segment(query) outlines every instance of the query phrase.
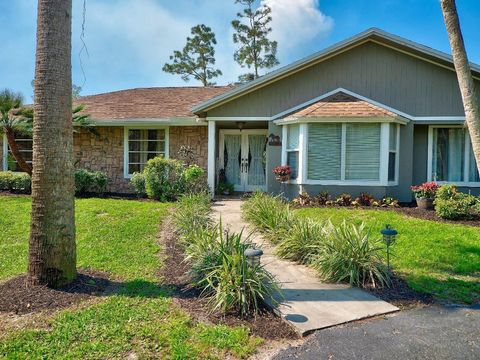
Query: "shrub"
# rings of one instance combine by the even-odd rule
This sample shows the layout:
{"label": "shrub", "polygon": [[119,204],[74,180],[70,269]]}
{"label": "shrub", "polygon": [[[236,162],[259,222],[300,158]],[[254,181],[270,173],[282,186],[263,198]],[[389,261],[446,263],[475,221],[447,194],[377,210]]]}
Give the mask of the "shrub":
{"label": "shrub", "polygon": [[316,204],[321,205],[326,205],[327,201],[331,200],[330,199],[330,196],[328,192],[329,191],[322,191],[318,194],[316,195],[314,200]]}
{"label": "shrub", "polygon": [[351,206],[353,201],[351,195],[347,193],[342,193],[336,198],[335,203],[340,206]]}
{"label": "shrub", "polygon": [[155,158],[148,160],[143,173],[145,177],[145,190],[148,197],[165,202],[168,201],[175,201],[177,197],[185,192],[186,188],[185,180],[183,175],[184,171],[184,167],[181,161],[173,159],[166,159],[162,157],[155,157]]}
{"label": "shrub", "polygon": [[31,180],[30,176],[26,173],[18,172],[6,171],[4,172],[0,172],[0,190],[28,193],[31,189]]}
{"label": "shrub", "polygon": [[476,203],[476,199],[474,196],[460,192],[455,185],[442,185],[436,192],[436,197],[434,202],[436,214],[443,219],[454,220],[465,219],[471,217],[472,208]]}
{"label": "shrub", "polygon": [[385,196],[378,202],[379,206],[384,207],[397,207],[399,206],[399,202],[398,200],[391,197]]}
{"label": "shrub", "polygon": [[202,289],[202,293],[209,298],[209,303],[213,311],[218,310],[225,312],[236,311],[243,316],[247,314],[256,313],[260,310],[263,301],[268,300],[275,302],[274,294],[280,291],[275,279],[262,265],[254,266],[248,265],[244,252],[251,244],[247,241],[242,240],[242,233],[232,233],[223,230],[221,225],[213,230],[217,236],[214,243],[216,247],[204,253],[203,262],[207,267],[200,270],[203,275],[196,284]]}
{"label": "shrub", "polygon": [[187,167],[184,172],[185,185],[186,187],[185,192],[192,192],[196,193],[201,192],[208,192],[209,188],[208,188],[206,172],[205,172],[204,168],[194,164]]}
{"label": "shrub", "polygon": [[293,203],[296,204],[303,206],[305,206],[310,205],[313,201],[313,200],[310,195],[306,192],[301,192],[298,196],[298,197],[293,200]]}
{"label": "shrub", "polygon": [[295,218],[288,232],[286,232],[277,247],[276,250],[277,255],[282,258],[306,264],[320,252],[325,238],[325,233],[323,224],[319,223],[307,218]]}
{"label": "shrub", "polygon": [[377,238],[372,239],[364,224],[359,226],[353,225],[349,225],[344,221],[340,226],[336,227],[331,223],[329,223],[326,230],[328,233],[321,251],[315,257],[312,261],[313,266],[318,270],[322,278],[328,281],[341,282],[346,282],[352,285],[364,287],[369,285],[375,287],[382,287],[390,284],[390,275],[387,268],[384,264],[384,260],[382,255],[383,247],[381,239]]}
{"label": "shrub", "polygon": [[355,205],[364,206],[371,206],[374,201],[374,197],[370,194],[365,192],[362,192],[359,197],[358,196],[355,200]]}
{"label": "shrub", "polygon": [[260,192],[256,192],[246,201],[244,203],[242,208],[245,219],[251,223],[255,228],[269,237],[270,241],[275,244],[279,242],[281,237],[279,234],[286,231],[290,228],[293,218],[289,206],[278,197],[271,196]]}
{"label": "shrub", "polygon": [[145,183],[145,177],[143,173],[135,172],[130,180],[131,183],[135,190],[135,191],[139,197],[144,197],[146,196]]}
{"label": "shrub", "polygon": [[100,195],[105,194],[106,190],[108,179],[106,174],[100,171],[91,171],[84,169],[80,169],[75,171],[75,191],[77,195],[95,194]]}

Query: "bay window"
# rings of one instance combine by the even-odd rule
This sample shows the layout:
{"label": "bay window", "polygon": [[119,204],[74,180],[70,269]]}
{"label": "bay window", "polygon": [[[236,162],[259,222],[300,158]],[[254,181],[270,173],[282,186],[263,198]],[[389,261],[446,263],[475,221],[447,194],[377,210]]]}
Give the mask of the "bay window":
{"label": "bay window", "polygon": [[431,126],[429,129],[429,180],[440,182],[450,182],[462,184],[476,183],[480,182],[479,175],[470,141],[469,135],[467,130],[460,126],[452,127],[438,126]]}
{"label": "bay window", "polygon": [[141,172],[144,168],[148,160],[158,156],[168,157],[168,128],[147,129],[139,129],[125,128],[125,177],[129,177],[135,172]]}
{"label": "bay window", "polygon": [[[304,175],[298,174],[301,183],[305,184],[346,185],[395,185],[398,180],[399,132],[399,125],[395,123],[366,122],[310,122],[301,124],[286,125],[285,163],[291,166],[295,173],[299,167]],[[303,149],[298,139],[303,135],[304,142]]]}

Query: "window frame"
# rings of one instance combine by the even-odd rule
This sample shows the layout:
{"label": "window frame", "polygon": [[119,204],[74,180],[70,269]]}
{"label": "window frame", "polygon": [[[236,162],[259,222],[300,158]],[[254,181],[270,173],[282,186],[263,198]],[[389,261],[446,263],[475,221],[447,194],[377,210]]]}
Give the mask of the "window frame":
{"label": "window frame", "polygon": [[[4,132],[3,136],[2,151],[2,170],[5,171],[9,171],[8,166],[8,155],[10,151],[9,148],[6,134]],[[33,157],[33,140],[31,137],[30,139],[26,138],[19,138],[14,140],[19,141],[31,141],[32,143],[32,151],[19,150],[21,151],[19,152],[31,152]],[[31,165],[33,161],[25,161],[28,162],[26,163]]]}
{"label": "window frame", "polygon": [[300,177],[301,172],[300,169],[301,158],[300,157],[301,153],[300,150],[301,146],[300,144],[300,140],[302,129],[301,130],[302,125],[300,124],[293,124],[289,126],[299,126],[299,133],[298,135],[299,137],[297,142],[298,144],[296,148],[289,148],[288,145],[289,140],[288,136],[289,134],[288,127],[284,127],[286,131],[285,133],[285,137],[284,138],[286,143],[285,148],[285,165],[288,165],[288,154],[291,153],[297,153],[297,162],[298,160],[297,172],[296,177],[291,179],[292,182],[297,181]]}
{"label": "window frame", "polygon": [[[399,122],[389,121],[358,121],[366,123],[376,123],[380,124],[380,148],[379,171],[379,180],[345,180],[345,173],[346,135],[346,124],[351,123],[357,123],[350,119],[346,122],[339,119],[338,123],[342,124],[341,161],[341,178],[338,180],[320,180],[308,179],[308,125],[312,123],[327,123],[332,121],[308,121],[299,123],[300,127],[299,140],[299,164],[298,177],[289,181],[290,184],[309,185],[334,185],[357,186],[397,186],[399,179],[400,147],[400,134],[401,130]],[[396,162],[395,167],[395,181],[388,181],[388,160],[390,151],[389,144],[389,136],[390,126],[397,126]],[[295,124],[293,123],[282,125],[282,165],[287,165],[287,126]]]}
{"label": "window frame", "polygon": [[448,184],[452,184],[463,187],[480,187],[480,182],[472,182],[467,180],[461,181],[438,181],[434,180],[433,173],[433,144],[434,128],[440,128],[449,129],[460,128],[465,129],[464,148],[464,158],[463,179],[469,179],[470,171],[469,167],[470,157],[470,151],[471,143],[468,128],[462,125],[429,125],[428,130],[428,141],[427,164],[427,181],[436,181],[439,185]]}
{"label": "window frame", "polygon": [[129,130],[165,130],[165,158],[169,158],[169,126],[152,126],[146,125],[144,126],[134,126],[124,127],[124,140],[123,144],[124,150],[124,159],[123,163],[124,173],[124,179],[131,179],[133,175],[128,173],[129,163]]}

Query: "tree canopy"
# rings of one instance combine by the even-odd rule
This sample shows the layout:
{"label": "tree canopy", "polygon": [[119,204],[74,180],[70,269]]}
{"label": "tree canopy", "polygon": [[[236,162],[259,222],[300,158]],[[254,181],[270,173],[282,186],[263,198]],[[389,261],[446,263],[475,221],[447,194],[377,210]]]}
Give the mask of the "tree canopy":
{"label": "tree canopy", "polygon": [[214,69],[215,61],[215,51],[214,46],[217,42],[215,36],[210,27],[200,24],[191,28],[191,37],[187,37],[185,47],[181,50],[176,50],[170,57],[171,63],[166,63],[163,67],[163,71],[168,73],[181,75],[181,78],[185,81],[189,81],[191,77],[201,82],[205,86],[216,85],[210,80],[223,74],[220,69]]}
{"label": "tree canopy", "polygon": [[242,67],[253,68],[253,73],[248,73],[240,76],[240,81],[248,81],[259,77],[259,70],[271,68],[279,64],[276,54],[277,50],[277,42],[269,40],[268,35],[272,30],[269,25],[272,20],[270,6],[263,4],[255,10],[253,8],[254,0],[236,0],[235,2],[244,6],[243,11],[236,14],[238,19],[232,21],[232,26],[235,32],[233,35],[233,40],[235,44],[239,44],[239,48],[234,52],[234,60]]}

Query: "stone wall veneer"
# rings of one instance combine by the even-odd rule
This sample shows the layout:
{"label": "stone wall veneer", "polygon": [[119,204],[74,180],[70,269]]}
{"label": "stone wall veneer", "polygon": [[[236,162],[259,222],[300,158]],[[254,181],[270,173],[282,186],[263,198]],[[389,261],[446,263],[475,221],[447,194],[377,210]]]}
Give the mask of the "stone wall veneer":
{"label": "stone wall veneer", "polygon": [[[134,191],[130,184],[129,179],[124,178],[124,127],[98,127],[97,129],[99,133],[98,137],[84,130],[74,134],[74,152],[75,168],[83,168],[94,171],[102,171],[107,174],[109,181],[107,190],[110,192],[127,193],[133,193]],[[182,145],[190,146],[194,151],[198,165],[207,168],[207,152],[208,146],[207,127],[202,126],[169,127],[169,158],[178,158],[178,151]]]}

